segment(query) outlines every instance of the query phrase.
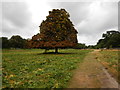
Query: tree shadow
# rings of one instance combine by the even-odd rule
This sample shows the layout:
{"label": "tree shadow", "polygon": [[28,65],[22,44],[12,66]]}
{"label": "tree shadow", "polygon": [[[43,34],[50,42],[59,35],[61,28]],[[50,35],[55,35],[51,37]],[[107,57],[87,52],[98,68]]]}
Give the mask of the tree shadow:
{"label": "tree shadow", "polygon": [[77,54],[75,53],[67,53],[57,52],[59,53],[51,52],[48,52],[44,53],[37,53],[37,55],[52,55],[50,54],[55,55],[62,55],[73,54]]}

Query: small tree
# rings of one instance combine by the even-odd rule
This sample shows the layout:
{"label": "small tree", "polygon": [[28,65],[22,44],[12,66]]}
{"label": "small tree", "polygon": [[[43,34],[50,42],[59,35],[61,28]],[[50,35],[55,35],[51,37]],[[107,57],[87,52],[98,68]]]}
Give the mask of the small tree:
{"label": "small tree", "polygon": [[21,37],[22,36],[17,35],[16,36],[12,36],[9,40],[10,47],[15,48],[24,48],[26,43],[26,40]]}
{"label": "small tree", "polygon": [[51,11],[49,11],[49,15],[47,16],[45,21],[43,21],[39,27],[40,27],[40,33],[37,33],[39,34],[33,36],[32,38],[33,39],[29,41],[29,47],[34,48],[52,49],[54,48],[56,53],[58,53],[58,48],[63,48],[74,47],[77,43],[77,32],[75,28],[74,28],[72,23],[69,18],[70,16],[68,12],[67,13],[65,9],[54,9]]}

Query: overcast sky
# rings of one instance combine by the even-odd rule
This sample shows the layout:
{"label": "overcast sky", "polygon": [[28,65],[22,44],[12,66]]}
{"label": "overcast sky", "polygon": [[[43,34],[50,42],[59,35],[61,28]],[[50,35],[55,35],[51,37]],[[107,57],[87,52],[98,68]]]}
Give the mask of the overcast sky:
{"label": "overcast sky", "polygon": [[[21,38],[32,38],[32,36],[38,33],[39,33],[39,25],[41,24],[42,20],[45,20],[47,15],[48,15],[48,11],[50,11],[55,8],[55,9],[59,9],[63,8],[67,10],[70,15],[70,20],[73,22],[74,26],[78,32],[78,42],[80,43],[84,43],[87,45],[94,45],[96,44],[98,40],[102,38],[102,34],[106,32],[108,30],[118,30],[118,0],[3,0],[0,4],[0,10],[2,10],[2,21],[0,21],[0,26],[2,26],[2,30],[0,30],[0,36],[5,36],[9,38],[13,35],[19,35],[23,37]],[[1,13],[0,16],[1,18]]]}

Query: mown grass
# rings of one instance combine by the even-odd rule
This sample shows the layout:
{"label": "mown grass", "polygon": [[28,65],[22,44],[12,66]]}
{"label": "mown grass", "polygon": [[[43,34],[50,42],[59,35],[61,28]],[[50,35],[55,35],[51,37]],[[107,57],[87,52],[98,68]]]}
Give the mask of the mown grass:
{"label": "mown grass", "polygon": [[[41,54],[45,51],[44,50],[38,49],[28,49],[24,50],[20,49],[22,50],[3,50],[2,53],[2,70],[3,74],[2,85],[3,88],[63,88],[67,87],[67,83],[70,79],[72,76],[72,70],[76,69],[77,68],[77,64],[82,62],[86,54],[92,50],[83,50],[65,49],[61,49],[58,51],[62,53],[60,54]],[[51,49],[50,53],[52,51]]]}
{"label": "mown grass", "polygon": [[112,75],[112,76],[116,78],[116,81],[117,79],[120,84],[120,82],[118,78],[119,76],[120,78],[120,69],[117,69],[120,67],[119,64],[120,57],[119,59],[120,50],[102,50],[101,52],[102,56],[100,60],[101,60],[102,64],[108,69],[108,73],[109,71]]}

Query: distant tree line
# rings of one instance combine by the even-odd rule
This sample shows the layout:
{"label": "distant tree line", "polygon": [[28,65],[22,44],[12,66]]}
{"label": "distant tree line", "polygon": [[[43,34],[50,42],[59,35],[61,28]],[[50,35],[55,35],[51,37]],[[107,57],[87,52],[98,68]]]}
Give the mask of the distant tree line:
{"label": "distant tree line", "polygon": [[120,48],[120,32],[115,30],[111,30],[109,31],[105,31],[107,32],[102,34],[102,39],[99,39],[96,45],[91,45],[87,46],[87,48],[92,49],[109,49],[116,48]]}
{"label": "distant tree line", "polygon": [[0,40],[0,45],[2,45],[2,48],[9,48],[7,49],[12,48],[26,48],[27,42],[27,40],[22,38],[21,36],[17,35],[16,36],[12,36],[9,40],[7,37],[1,37]]}
{"label": "distant tree line", "polygon": [[76,49],[86,49],[88,47],[83,43],[79,43],[74,47],[72,48]]}
{"label": "distant tree line", "polygon": [[[85,44],[79,43],[74,47],[72,48],[77,49],[88,49],[86,48],[91,49],[100,49],[104,48],[108,49],[113,48],[120,48],[120,32],[118,31],[113,30],[109,31],[105,32],[107,33],[103,33],[102,38],[103,39],[98,40],[97,44],[96,45],[92,45],[86,46]],[[7,37],[1,37],[0,40],[0,45],[2,45],[2,48],[28,48],[28,44],[29,40],[27,39],[23,39],[21,36],[17,35],[16,36],[12,36],[9,40]]]}

